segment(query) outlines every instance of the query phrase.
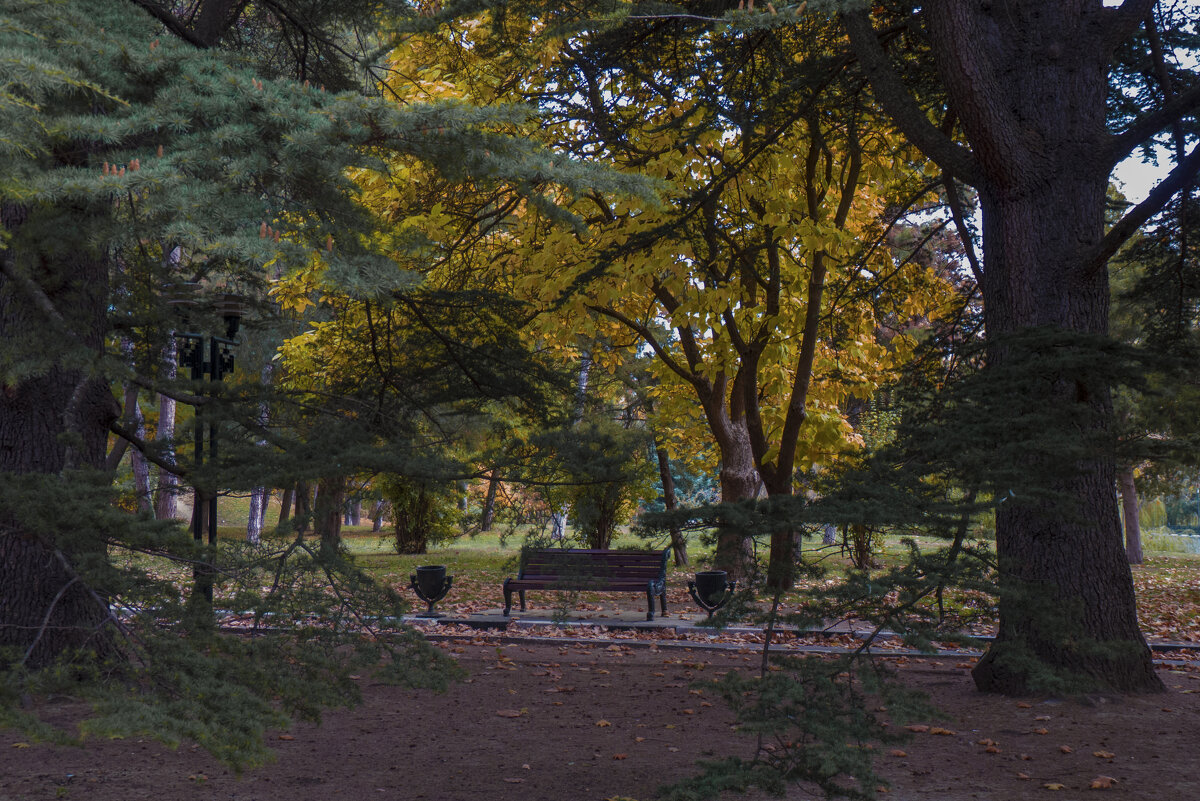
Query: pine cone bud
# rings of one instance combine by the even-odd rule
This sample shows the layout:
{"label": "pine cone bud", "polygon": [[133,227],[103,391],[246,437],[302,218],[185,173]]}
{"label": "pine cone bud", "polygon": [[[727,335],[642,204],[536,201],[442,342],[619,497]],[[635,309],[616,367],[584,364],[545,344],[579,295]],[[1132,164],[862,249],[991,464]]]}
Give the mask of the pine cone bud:
{"label": "pine cone bud", "polygon": [[332,235],[327,235],[325,247],[327,252],[332,252],[333,246],[333,240]]}
{"label": "pine cone bud", "polygon": [[164,151],[163,145],[159,144],[157,147],[156,152],[157,157],[162,158]]}
{"label": "pine cone bud", "polygon": [[260,230],[259,233],[260,239],[264,239],[267,237],[268,227],[267,222],[263,221],[260,226]]}

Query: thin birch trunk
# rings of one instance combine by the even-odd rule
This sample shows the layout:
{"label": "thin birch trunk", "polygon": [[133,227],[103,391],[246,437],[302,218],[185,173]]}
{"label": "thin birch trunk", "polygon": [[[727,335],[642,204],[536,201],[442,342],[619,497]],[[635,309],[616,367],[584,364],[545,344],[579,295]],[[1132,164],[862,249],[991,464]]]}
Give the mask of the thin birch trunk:
{"label": "thin birch trunk", "polygon": [[[156,435],[163,459],[170,464],[175,464],[175,452],[173,444],[176,421],[176,401],[167,395],[159,394],[158,399],[159,414]],[[177,512],[177,501],[179,490],[179,477],[171,471],[159,467],[154,502],[156,519],[161,520],[175,519]],[[170,336],[163,352],[164,377],[169,382],[177,378],[177,344],[174,336]]]}

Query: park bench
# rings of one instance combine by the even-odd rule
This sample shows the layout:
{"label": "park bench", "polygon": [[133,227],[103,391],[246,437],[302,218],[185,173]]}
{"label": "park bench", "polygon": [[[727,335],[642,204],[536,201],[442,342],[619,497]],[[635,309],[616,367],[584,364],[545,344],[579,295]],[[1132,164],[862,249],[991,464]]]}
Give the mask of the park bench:
{"label": "park bench", "polygon": [[667,560],[670,550],[646,551],[594,549],[550,549],[523,549],[518,577],[506,579],[503,586],[505,604],[503,614],[507,617],[511,611],[513,591],[518,592],[521,612],[526,610],[526,590],[569,590],[631,592],[644,592],[647,600],[647,620],[654,620],[654,596],[659,597],[662,615],[666,614],[665,584]]}

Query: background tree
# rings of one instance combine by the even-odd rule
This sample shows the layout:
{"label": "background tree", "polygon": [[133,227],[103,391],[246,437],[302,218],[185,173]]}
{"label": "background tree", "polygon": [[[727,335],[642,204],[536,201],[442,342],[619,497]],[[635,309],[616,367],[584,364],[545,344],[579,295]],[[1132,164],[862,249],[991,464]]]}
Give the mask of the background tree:
{"label": "background tree", "polygon": [[[542,47],[534,69],[516,62],[506,95],[535,101],[548,115],[539,135],[561,150],[661,179],[667,202],[661,209],[594,196],[574,207],[593,227],[587,240],[538,218],[533,209],[516,209],[506,261],[517,295],[546,311],[539,324],[550,338],[580,334],[650,349],[657,357],[658,406],[664,419],[690,420],[697,400],[718,453],[724,501],[792,493],[794,472],[814,461],[829,461],[851,434],[838,407],[851,393],[868,396],[891,362],[903,359],[906,345],[876,329],[887,320],[936,315],[939,279],[909,261],[890,262],[885,251],[861,246],[879,233],[878,214],[905,158],[896,142],[878,130],[861,95],[862,82],[843,75],[822,48],[834,30],[815,19],[801,31],[719,30],[673,22],[559,39],[555,52]],[[468,34],[472,53],[528,50],[528,36],[510,19],[506,29],[475,27]],[[778,587],[790,585],[795,535],[781,530],[772,541],[770,574]],[[743,541],[728,531],[718,534],[718,565],[736,573],[745,571]],[[677,46],[686,35],[694,46]]]}

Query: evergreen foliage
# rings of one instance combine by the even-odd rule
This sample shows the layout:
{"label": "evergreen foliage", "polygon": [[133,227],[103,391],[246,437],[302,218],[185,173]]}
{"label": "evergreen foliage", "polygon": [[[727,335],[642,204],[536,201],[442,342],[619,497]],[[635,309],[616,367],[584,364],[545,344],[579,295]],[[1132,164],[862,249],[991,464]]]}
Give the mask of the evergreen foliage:
{"label": "evergreen foliage", "polygon": [[[311,61],[264,56],[288,31],[268,30],[271,12],[255,4],[226,39],[181,24],[168,5],[101,0],[6,1],[0,5],[0,208],[0,384],[0,429],[46,433],[0,471],[0,666],[4,719],[37,727],[16,705],[64,688],[96,705],[92,730],[138,732],[174,742],[191,737],[239,768],[267,758],[262,732],[293,716],[314,719],[323,705],[352,703],[358,696],[348,675],[371,668],[381,678],[438,686],[455,673],[451,664],[395,624],[403,606],[396,593],[372,583],[324,539],[318,549],[290,527],[245,549],[209,548],[170,525],[119,510],[112,502],[112,476],[101,470],[109,427],[205,493],[329,477],[332,488],[362,470],[431,475],[463,468],[428,458],[428,430],[412,424],[421,414],[474,414],[487,402],[527,395],[530,361],[512,337],[512,305],[417,291],[418,275],[388,247],[384,219],[361,202],[355,170],[384,168],[394,154],[433,165],[444,179],[507,187],[550,212],[550,196],[636,187],[637,181],[550,156],[535,143],[509,135],[528,119],[530,110],[511,106],[480,110],[454,101],[398,106],[338,88],[357,83],[353,70],[325,58],[351,39],[342,23],[396,4],[364,2],[340,5],[346,15],[310,19],[333,27]],[[230,290],[250,299],[250,334],[269,341],[276,312],[265,291],[281,274],[315,272],[311,295],[338,292],[388,316],[395,296],[426,323],[386,353],[415,355],[375,382],[326,386],[298,372],[266,397],[255,380],[215,386],[159,373],[159,352],[174,331],[224,330],[213,301]],[[133,383],[189,403],[220,434],[221,455],[193,468],[185,438],[158,448],[119,425],[108,382]],[[195,287],[186,319],[175,313],[179,285]],[[246,639],[221,632],[216,623],[248,630]],[[272,404],[272,423],[261,423],[263,400]],[[212,585],[216,612],[201,590]]]}

